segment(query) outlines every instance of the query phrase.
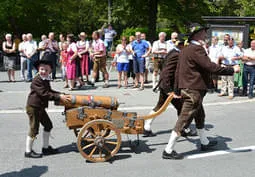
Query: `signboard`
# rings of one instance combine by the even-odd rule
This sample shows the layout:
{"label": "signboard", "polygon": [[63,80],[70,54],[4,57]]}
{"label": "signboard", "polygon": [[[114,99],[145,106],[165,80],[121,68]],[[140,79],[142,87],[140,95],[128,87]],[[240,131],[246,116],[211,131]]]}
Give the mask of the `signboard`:
{"label": "signboard", "polygon": [[209,31],[208,29],[210,40],[212,36],[217,36],[219,39],[219,45],[222,45],[223,43],[223,39],[225,34],[228,34],[235,39],[235,43],[243,42],[245,48],[248,48],[249,32],[249,25],[220,25],[212,24],[208,26],[210,27]]}

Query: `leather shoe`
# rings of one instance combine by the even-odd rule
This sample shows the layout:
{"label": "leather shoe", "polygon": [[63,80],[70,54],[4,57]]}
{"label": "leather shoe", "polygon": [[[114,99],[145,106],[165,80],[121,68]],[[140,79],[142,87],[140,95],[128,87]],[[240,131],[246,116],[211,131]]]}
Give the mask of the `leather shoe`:
{"label": "leather shoe", "polygon": [[153,137],[157,135],[155,134],[150,130],[151,131],[144,130],[143,135],[143,137]]}
{"label": "leather shoe", "polygon": [[57,154],[59,152],[58,149],[54,149],[50,146],[47,147],[49,148],[42,148],[42,151],[43,155],[50,155]]}
{"label": "leather shoe", "polygon": [[165,152],[167,151],[163,151],[162,158],[164,159],[168,159],[179,160],[184,158],[184,156],[180,154],[179,154],[175,151],[174,150],[170,153]]}
{"label": "leather shoe", "polygon": [[213,150],[213,147],[217,145],[217,141],[211,141],[206,145],[201,144],[201,151],[204,151]]}
{"label": "leather shoe", "polygon": [[185,132],[184,130],[181,131],[181,135],[182,137],[193,136],[197,136],[197,132],[195,130],[191,130],[191,128],[189,132]]}
{"label": "leather shoe", "polygon": [[37,153],[32,150],[31,152],[25,152],[24,156],[27,158],[41,158],[42,156],[42,154]]}

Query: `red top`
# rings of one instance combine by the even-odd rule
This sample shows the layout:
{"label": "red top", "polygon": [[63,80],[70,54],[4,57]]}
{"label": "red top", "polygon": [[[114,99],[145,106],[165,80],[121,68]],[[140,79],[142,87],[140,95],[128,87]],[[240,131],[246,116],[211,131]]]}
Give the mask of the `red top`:
{"label": "red top", "polygon": [[67,50],[63,50],[62,52],[61,50],[61,58],[62,58],[60,62],[62,63],[62,65],[66,66],[68,61],[68,54]]}

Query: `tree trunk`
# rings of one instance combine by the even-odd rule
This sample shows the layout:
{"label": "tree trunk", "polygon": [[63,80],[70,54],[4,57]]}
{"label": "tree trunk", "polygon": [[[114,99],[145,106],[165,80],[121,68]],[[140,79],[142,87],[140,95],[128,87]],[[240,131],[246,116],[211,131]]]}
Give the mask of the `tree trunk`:
{"label": "tree trunk", "polygon": [[149,9],[148,14],[149,14],[148,17],[149,17],[148,20],[148,35],[147,40],[151,41],[151,42],[156,40],[156,28],[157,20],[158,4],[158,0],[148,0],[148,8],[149,6],[148,11]]}

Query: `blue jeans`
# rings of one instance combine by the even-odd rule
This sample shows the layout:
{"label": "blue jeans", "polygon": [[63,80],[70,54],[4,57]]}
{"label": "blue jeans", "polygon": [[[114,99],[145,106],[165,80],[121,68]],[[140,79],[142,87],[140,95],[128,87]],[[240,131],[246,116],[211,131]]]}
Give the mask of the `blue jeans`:
{"label": "blue jeans", "polygon": [[114,42],[110,41],[106,41],[107,45],[107,50],[108,52],[111,51],[112,43]]}
{"label": "blue jeans", "polygon": [[248,95],[252,97],[253,97],[254,80],[255,78],[255,65],[251,66],[244,64],[243,83],[243,93],[246,94],[247,94],[248,77],[248,75],[250,80],[249,85],[249,93]]}
{"label": "blue jeans", "polygon": [[[28,71],[27,76],[27,80],[32,80],[33,78],[32,73],[33,67],[34,69],[34,64],[37,59],[36,53],[35,55],[34,55],[29,59],[27,59],[27,73]],[[35,68],[35,69],[37,73],[37,68]]]}

